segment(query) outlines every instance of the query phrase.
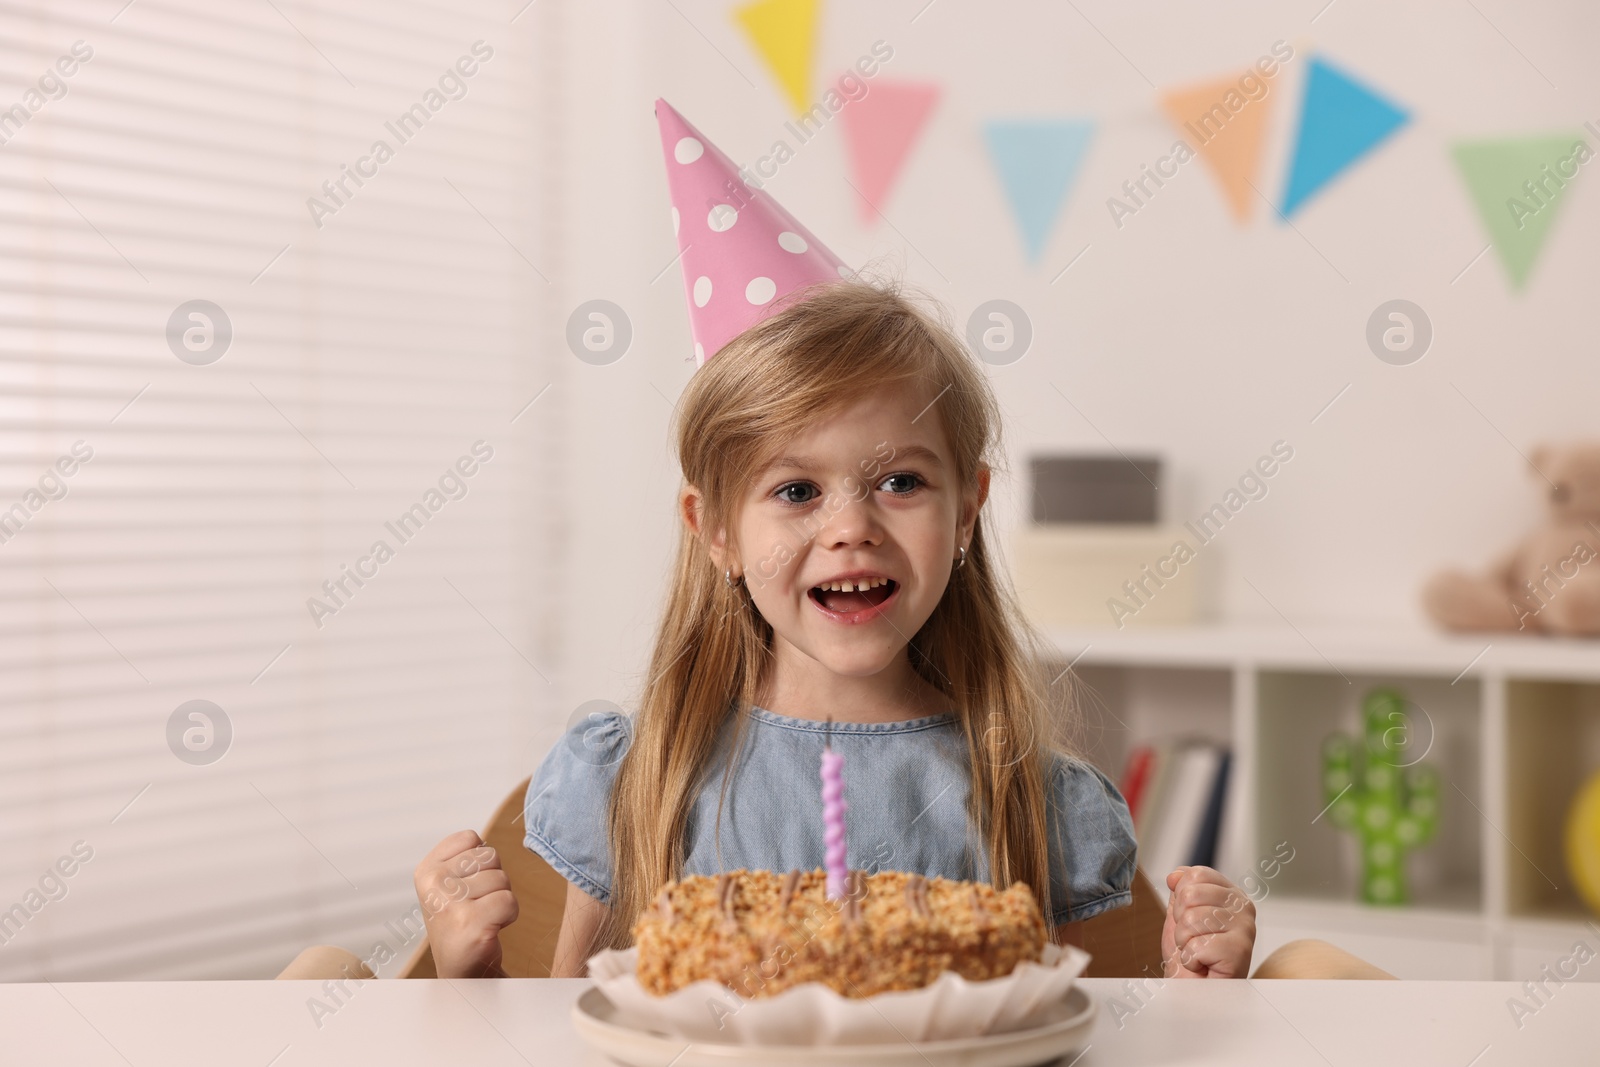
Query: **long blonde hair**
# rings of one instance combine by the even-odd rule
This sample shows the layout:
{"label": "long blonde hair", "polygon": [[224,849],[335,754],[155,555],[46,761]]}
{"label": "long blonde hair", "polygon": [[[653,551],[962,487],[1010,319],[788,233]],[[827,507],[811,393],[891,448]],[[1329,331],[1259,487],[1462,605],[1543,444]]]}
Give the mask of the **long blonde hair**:
{"label": "long blonde hair", "polygon": [[[676,445],[684,479],[702,492],[701,531],[725,530],[733,550],[737,508],[753,477],[812,422],[880,389],[911,386],[938,394],[937,407],[961,488],[975,487],[980,467],[996,468],[1000,442],[1000,411],[982,371],[942,318],[936,320],[906,300],[897,284],[850,280],[823,284],[791,295],[782,309],[733,339],[693,376],[677,406]],[[755,704],[771,666],[772,627],[760,616],[743,585],[729,589],[701,539],[684,525],[629,749],[618,769],[608,811],[614,875],[610,914],[593,947],[625,947],[638,916],[660,885],[683,871],[686,821],[728,715]],[[1046,753],[1073,750],[1050,701],[1058,693],[1070,712],[1071,695],[1044,677],[1044,645],[1017,608],[1013,592],[995,566],[981,509],[965,561],[926,623],[909,642],[909,661],[920,676],[952,700],[966,739],[972,778],[969,815],[984,844],[994,885],[1025,881],[1051,915],[1047,836]],[[745,715],[738,714],[730,754],[738,751]]]}

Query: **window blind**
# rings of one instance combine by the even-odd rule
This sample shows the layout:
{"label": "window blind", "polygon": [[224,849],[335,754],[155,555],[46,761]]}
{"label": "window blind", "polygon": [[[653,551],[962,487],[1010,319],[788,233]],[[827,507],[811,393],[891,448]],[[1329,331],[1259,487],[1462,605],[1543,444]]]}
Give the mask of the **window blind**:
{"label": "window blind", "polygon": [[551,417],[563,365],[550,346],[561,245],[551,199],[561,126],[540,109],[559,77],[560,51],[539,33],[541,11],[450,4],[52,0],[49,5],[0,3],[0,704],[0,980],[269,977],[307,943],[339,943],[365,957],[382,940],[403,960],[414,865],[440,835],[481,821],[534,764],[533,724],[553,693],[557,532],[545,502],[557,495],[561,453]]}

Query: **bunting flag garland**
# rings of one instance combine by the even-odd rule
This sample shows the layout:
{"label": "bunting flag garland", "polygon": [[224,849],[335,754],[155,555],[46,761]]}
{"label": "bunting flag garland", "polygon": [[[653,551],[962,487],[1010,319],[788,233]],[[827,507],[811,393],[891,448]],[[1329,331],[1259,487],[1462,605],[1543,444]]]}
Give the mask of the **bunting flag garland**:
{"label": "bunting flag garland", "polygon": [[940,87],[935,83],[886,80],[880,75],[868,82],[869,88],[865,95],[846,103],[840,112],[855,186],[859,190],[858,213],[863,226],[875,219],[940,95]]}
{"label": "bunting flag garland", "polygon": [[1085,119],[994,120],[985,125],[985,138],[989,152],[1022,235],[1030,262],[1037,262],[1068,193],[1078,173],[1094,130],[1094,123]]}
{"label": "bunting flag garland", "polygon": [[1578,174],[1578,168],[1594,157],[1593,151],[1576,132],[1570,134],[1457,143],[1452,154],[1514,288],[1521,290],[1548,235],[1569,183]]}
{"label": "bunting flag garland", "polygon": [[[1216,176],[1236,221],[1242,223],[1248,219],[1257,197],[1252,181],[1259,169],[1271,93],[1252,98],[1240,92],[1240,78],[1231,78],[1166,93],[1161,105],[1186,142],[1196,149]],[[1256,72],[1247,69],[1246,76]]]}
{"label": "bunting flag garland", "polygon": [[[1600,151],[1600,129],[1591,128],[1598,140],[1592,149],[1579,132],[1457,142],[1451,146],[1452,157],[1514,290],[1523,289],[1547,240],[1573,177]],[[1309,58],[1279,209],[1285,220],[1412,120],[1411,112],[1342,68],[1315,54]],[[1080,172],[1097,123],[1089,118],[992,119],[983,124],[983,139],[1031,265],[1040,260]],[[938,83],[887,79],[879,74],[826,94],[841,128],[861,225],[876,221],[942,95]],[[1271,93],[1245,94],[1246,77],[1233,77],[1166,90],[1158,103],[1187,146],[1207,162],[1233,219],[1242,225],[1253,216],[1272,108]],[[733,8],[732,16],[770,72],[797,117],[817,113],[812,86],[822,0],[752,0]]]}
{"label": "bunting flag garland", "polygon": [[1291,168],[1281,210],[1288,217],[1330,181],[1376,147],[1410,119],[1408,113],[1321,58],[1311,58]]}
{"label": "bunting flag garland", "polygon": [[811,77],[819,12],[819,0],[757,0],[734,10],[735,18],[783,90],[797,117],[803,114],[812,106]]}

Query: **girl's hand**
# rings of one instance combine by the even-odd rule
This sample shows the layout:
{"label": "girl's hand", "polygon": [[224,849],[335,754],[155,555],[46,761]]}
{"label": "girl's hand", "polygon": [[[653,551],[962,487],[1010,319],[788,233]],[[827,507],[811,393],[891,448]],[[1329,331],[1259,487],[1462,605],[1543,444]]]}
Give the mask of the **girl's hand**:
{"label": "girl's hand", "polygon": [[1171,891],[1162,936],[1162,952],[1165,978],[1247,978],[1255,935],[1255,909],[1252,899],[1216,870],[1205,866],[1179,867],[1167,875],[1166,884]]}
{"label": "girl's hand", "polygon": [[462,830],[443,838],[415,869],[414,882],[439,978],[503,977],[499,931],[517,919],[518,905],[494,848],[483,844],[476,831]]}

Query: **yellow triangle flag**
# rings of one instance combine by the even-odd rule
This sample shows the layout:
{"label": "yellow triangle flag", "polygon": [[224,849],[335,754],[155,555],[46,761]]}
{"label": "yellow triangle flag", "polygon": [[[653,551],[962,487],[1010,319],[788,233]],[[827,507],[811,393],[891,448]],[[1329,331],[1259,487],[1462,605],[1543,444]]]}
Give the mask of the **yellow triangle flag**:
{"label": "yellow triangle flag", "polygon": [[820,0],[759,0],[736,9],[735,16],[789,99],[798,117],[811,107],[811,73]]}
{"label": "yellow triangle flag", "polygon": [[1228,79],[1167,93],[1161,104],[1187,143],[1204,158],[1217,177],[1236,220],[1243,223],[1249,216],[1252,204],[1258,198],[1251,184],[1259,166],[1270,97],[1269,82],[1248,71],[1263,94],[1253,99],[1241,89],[1239,79]]}

